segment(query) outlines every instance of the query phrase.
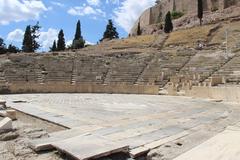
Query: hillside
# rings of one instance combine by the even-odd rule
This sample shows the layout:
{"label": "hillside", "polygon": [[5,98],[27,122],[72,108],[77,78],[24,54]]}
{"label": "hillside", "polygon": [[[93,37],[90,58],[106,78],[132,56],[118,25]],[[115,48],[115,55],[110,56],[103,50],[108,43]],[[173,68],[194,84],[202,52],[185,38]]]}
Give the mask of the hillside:
{"label": "hillside", "polygon": [[[187,0],[162,0],[156,2],[156,5],[150,8],[143,12],[135,23],[131,30],[130,35],[136,35],[137,31],[137,27],[139,23],[143,34],[157,34],[162,32],[162,27],[164,24],[165,16],[168,11],[178,16],[171,17],[175,20],[173,21],[174,29],[194,27],[199,25],[199,21],[197,17],[197,1]],[[204,13],[203,20],[203,24],[213,24],[233,18],[238,17],[240,14],[239,10],[240,6],[240,0],[203,0],[203,7]]]}
{"label": "hillside", "polygon": [[[117,40],[107,41],[95,46],[90,46],[84,49],[44,54],[26,54],[22,53],[1,56],[0,70],[1,80],[1,85],[21,84],[25,83],[44,84],[60,82],[74,85],[83,83],[98,84],[102,84],[157,85],[162,88],[169,82],[171,77],[181,74],[193,75],[197,74],[201,77],[199,81],[203,81],[208,78],[213,74],[225,77],[227,82],[238,84],[240,80],[240,76],[237,71],[240,70],[240,65],[236,64],[239,58],[239,41],[237,40],[240,36],[240,32],[238,28],[240,22],[235,20],[229,20],[213,24],[177,30],[168,35],[164,34],[154,35],[146,35]],[[228,32],[228,44],[226,47],[226,29]],[[198,48],[199,44],[202,44],[203,48]],[[226,69],[229,72],[221,72]]]}

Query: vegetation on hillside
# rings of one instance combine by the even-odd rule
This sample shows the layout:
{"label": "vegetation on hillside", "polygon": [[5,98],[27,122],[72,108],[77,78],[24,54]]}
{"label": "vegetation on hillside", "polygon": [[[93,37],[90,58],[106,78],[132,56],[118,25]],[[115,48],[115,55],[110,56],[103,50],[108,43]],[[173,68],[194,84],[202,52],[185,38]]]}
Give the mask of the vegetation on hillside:
{"label": "vegetation on hillside", "polygon": [[164,31],[165,33],[169,33],[173,31],[173,25],[171,17],[171,12],[169,11],[166,15],[165,20],[165,24]]}
{"label": "vegetation on hillside", "polygon": [[108,23],[106,27],[106,29],[103,35],[103,39],[102,37],[101,41],[105,39],[110,39],[110,40],[114,39],[118,39],[119,37],[119,35],[116,29],[116,26],[115,28],[111,19],[110,20],[109,18]]}
{"label": "vegetation on hillside", "polygon": [[183,16],[185,14],[183,12],[175,11],[174,11],[171,13],[172,19],[177,19]]}
{"label": "vegetation on hillside", "polygon": [[138,36],[142,34],[141,26],[140,25],[140,20],[138,23],[137,34]]}
{"label": "vegetation on hillside", "polygon": [[38,49],[40,48],[40,44],[37,42],[37,38],[38,39],[40,35],[39,33],[41,26],[40,28],[38,21],[37,24],[33,26],[28,25],[26,28],[24,35],[24,37],[22,45],[22,51],[25,52],[29,53],[30,52],[34,52]]}
{"label": "vegetation on hillside", "polygon": [[7,52],[6,46],[3,39],[1,37],[0,40],[0,54],[3,54]]}
{"label": "vegetation on hillside", "polygon": [[64,33],[62,29],[61,29],[58,35],[57,47],[57,51],[64,51],[66,48],[65,40],[64,35]]}
{"label": "vegetation on hillside", "polygon": [[200,21],[200,25],[202,25],[203,11],[203,4],[202,0],[198,0],[198,17]]}
{"label": "vegetation on hillside", "polygon": [[185,45],[193,47],[195,47],[197,42],[200,40],[202,41],[206,41],[208,36],[209,32],[213,26],[211,25],[206,25],[206,26],[190,28],[191,29],[179,30],[171,33],[165,44],[166,46],[173,45]]}
{"label": "vegetation on hillside", "polygon": [[9,44],[7,49],[7,53],[18,53],[22,51],[17,47],[12,44]]}
{"label": "vegetation on hillside", "polygon": [[56,41],[55,39],[51,48],[50,46],[50,51],[53,52],[57,51],[57,48]]}
{"label": "vegetation on hillside", "polygon": [[79,19],[76,26],[76,30],[74,39],[72,43],[72,48],[75,49],[79,49],[84,47],[85,45],[85,41],[82,36],[81,31],[81,24]]}
{"label": "vegetation on hillside", "polygon": [[3,39],[0,37],[0,54],[11,53],[17,53],[21,51],[15,46],[11,44],[8,45],[8,47],[6,47],[6,44],[5,44]]}

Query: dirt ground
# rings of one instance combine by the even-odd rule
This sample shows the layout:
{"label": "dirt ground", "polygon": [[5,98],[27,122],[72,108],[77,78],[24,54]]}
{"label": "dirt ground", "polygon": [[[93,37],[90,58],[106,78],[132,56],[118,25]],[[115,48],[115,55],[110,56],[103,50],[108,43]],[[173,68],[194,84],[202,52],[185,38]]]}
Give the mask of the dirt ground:
{"label": "dirt ground", "polygon": [[[14,131],[2,134],[0,134],[0,159],[3,160],[56,160],[60,160],[63,158],[56,152],[48,152],[39,154],[35,152],[30,148],[28,144],[30,140],[44,138],[44,137],[48,137],[48,134],[55,131],[59,131],[65,129],[62,127],[60,127],[41,120],[35,118],[18,112],[17,115],[17,120],[13,121],[13,125]],[[0,117],[0,120],[4,118]]]}

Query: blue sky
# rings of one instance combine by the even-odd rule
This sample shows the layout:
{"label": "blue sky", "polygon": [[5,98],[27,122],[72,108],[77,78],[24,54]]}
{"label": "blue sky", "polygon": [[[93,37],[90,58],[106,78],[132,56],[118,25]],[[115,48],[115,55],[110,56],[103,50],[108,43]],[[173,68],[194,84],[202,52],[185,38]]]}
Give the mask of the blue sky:
{"label": "blue sky", "polygon": [[73,38],[75,30],[76,23],[78,19],[81,21],[82,29],[82,34],[85,40],[91,43],[95,43],[101,38],[106,26],[108,18],[113,20],[121,37],[126,37],[130,29],[136,20],[143,11],[154,4],[156,0],[0,0],[0,37],[4,38],[6,44],[12,43],[20,47],[24,31],[27,25],[34,25],[38,21],[42,27],[39,41],[42,47],[40,51],[46,51],[57,37],[58,32],[61,28],[64,30],[66,42],[69,44]]}

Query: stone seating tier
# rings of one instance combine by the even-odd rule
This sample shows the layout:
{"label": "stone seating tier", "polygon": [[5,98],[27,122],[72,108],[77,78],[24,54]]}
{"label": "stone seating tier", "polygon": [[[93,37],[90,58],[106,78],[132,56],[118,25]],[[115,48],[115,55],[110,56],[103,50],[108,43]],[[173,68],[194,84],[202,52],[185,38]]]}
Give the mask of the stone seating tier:
{"label": "stone seating tier", "polygon": [[232,58],[229,62],[224,65],[213,75],[218,76],[220,76],[218,75],[225,77],[227,83],[235,84],[239,84],[240,82],[240,56],[236,56]]}

